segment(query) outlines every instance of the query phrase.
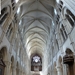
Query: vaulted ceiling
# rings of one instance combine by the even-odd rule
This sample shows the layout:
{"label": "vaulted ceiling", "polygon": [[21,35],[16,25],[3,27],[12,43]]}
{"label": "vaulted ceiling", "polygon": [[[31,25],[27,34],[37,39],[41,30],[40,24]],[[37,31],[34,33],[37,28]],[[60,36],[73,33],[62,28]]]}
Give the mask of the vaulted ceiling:
{"label": "vaulted ceiling", "polygon": [[20,12],[21,10],[21,15],[19,19],[21,22],[22,20],[22,23],[20,27],[21,28],[23,29],[23,37],[27,53],[30,55],[33,53],[39,53],[43,54],[47,48],[49,43],[51,42],[49,42],[50,38],[50,30],[52,25],[54,21],[54,17],[55,13],[54,15],[54,10],[56,6],[56,1],[54,0],[21,0],[19,3],[19,5],[21,9]]}

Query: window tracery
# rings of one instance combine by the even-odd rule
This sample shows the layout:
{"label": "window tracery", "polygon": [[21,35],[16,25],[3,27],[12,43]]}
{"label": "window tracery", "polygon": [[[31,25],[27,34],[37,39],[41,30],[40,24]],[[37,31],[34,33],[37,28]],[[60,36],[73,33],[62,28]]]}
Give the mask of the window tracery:
{"label": "window tracery", "polygon": [[42,60],[40,56],[36,55],[34,55],[31,60],[31,71],[42,71]]}

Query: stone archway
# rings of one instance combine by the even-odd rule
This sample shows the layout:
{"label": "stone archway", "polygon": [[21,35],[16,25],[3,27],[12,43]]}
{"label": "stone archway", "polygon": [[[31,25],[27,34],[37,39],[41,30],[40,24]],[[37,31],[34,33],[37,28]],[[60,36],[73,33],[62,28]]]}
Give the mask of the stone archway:
{"label": "stone archway", "polygon": [[68,48],[68,50],[67,48],[65,52],[66,54],[63,58],[63,63],[66,64],[67,68],[67,75],[74,75],[74,58],[72,50]]}
{"label": "stone archway", "polygon": [[7,60],[7,48],[6,47],[2,47],[0,51],[0,58],[4,59],[3,60],[3,61]]}
{"label": "stone archway", "polygon": [[4,70],[2,75],[6,75],[7,73],[8,60],[7,48],[6,47],[2,47],[0,50],[0,60],[2,60],[2,61],[5,66],[4,65]]}

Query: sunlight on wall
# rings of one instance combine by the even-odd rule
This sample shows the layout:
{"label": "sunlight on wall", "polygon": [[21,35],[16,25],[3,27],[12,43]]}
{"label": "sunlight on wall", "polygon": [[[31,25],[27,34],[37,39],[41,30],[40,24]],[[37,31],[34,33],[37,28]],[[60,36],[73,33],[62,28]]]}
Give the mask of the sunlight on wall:
{"label": "sunlight on wall", "polygon": [[43,75],[42,71],[41,73],[40,71],[40,75]]}
{"label": "sunlight on wall", "polygon": [[19,0],[15,0],[15,1],[17,4]]}
{"label": "sunlight on wall", "polygon": [[59,3],[59,0],[56,0],[57,3]]}
{"label": "sunlight on wall", "polygon": [[20,10],[20,6],[17,11],[17,14],[19,14]]}

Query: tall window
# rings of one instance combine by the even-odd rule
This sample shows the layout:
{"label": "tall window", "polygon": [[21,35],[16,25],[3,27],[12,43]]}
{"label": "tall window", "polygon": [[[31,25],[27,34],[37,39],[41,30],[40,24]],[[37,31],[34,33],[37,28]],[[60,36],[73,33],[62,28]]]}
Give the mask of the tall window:
{"label": "tall window", "polygon": [[12,8],[14,11],[15,7],[15,0],[11,0]]}
{"label": "tall window", "polygon": [[70,14],[70,16],[74,21],[75,19],[75,17],[73,13],[68,9],[66,11],[69,16]]}
{"label": "tall window", "polygon": [[67,8],[65,16],[69,22],[72,27],[74,26],[75,17],[73,13],[68,9]]}
{"label": "tall window", "polygon": [[34,55],[31,59],[31,71],[42,71],[42,60],[40,56],[36,54],[37,55]]}
{"label": "tall window", "polygon": [[5,20],[8,14],[7,9],[7,7],[6,7],[1,10],[0,21],[0,25],[2,25],[2,24]]}
{"label": "tall window", "polygon": [[13,29],[12,24],[12,22],[9,26],[7,31],[6,34],[6,35],[9,39],[10,37]]}
{"label": "tall window", "polygon": [[67,35],[66,31],[63,25],[62,23],[60,31],[62,35],[64,42],[66,40],[68,36]]}
{"label": "tall window", "polygon": [[61,12],[63,6],[63,2],[61,1],[59,1],[59,11]]}
{"label": "tall window", "polygon": [[65,14],[67,15],[65,15],[67,19],[72,27],[74,26],[74,20],[70,17],[72,16]]}
{"label": "tall window", "polygon": [[40,57],[38,56],[34,56],[33,58],[33,62],[37,63],[40,62]]}

